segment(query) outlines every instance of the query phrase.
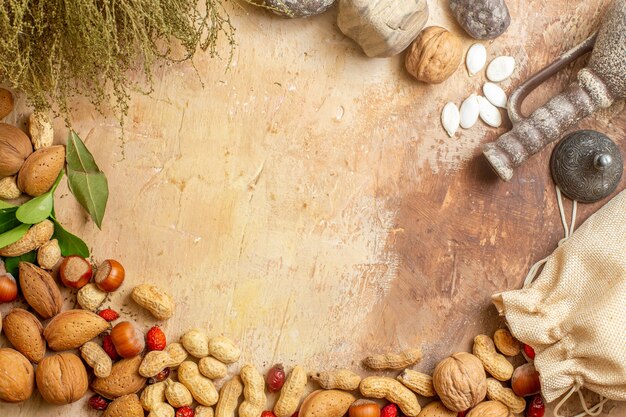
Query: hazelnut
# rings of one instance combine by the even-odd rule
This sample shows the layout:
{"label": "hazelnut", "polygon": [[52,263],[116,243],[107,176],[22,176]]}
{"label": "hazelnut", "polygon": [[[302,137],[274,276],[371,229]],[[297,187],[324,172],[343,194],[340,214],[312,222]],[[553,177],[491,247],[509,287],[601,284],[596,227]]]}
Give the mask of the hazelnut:
{"label": "hazelnut", "polygon": [[125,276],[125,269],[117,260],[105,260],[98,268],[94,279],[97,286],[103,291],[108,292],[112,292],[118,289],[123,283]]}
{"label": "hazelnut", "polygon": [[141,353],[145,347],[145,341],[144,334],[139,329],[136,324],[127,321],[123,321],[114,326],[111,332],[111,338],[117,352],[122,358],[131,358]]}
{"label": "hazelnut", "polygon": [[90,263],[85,259],[77,255],[71,255],[64,259],[60,266],[59,273],[62,283],[69,287],[79,289],[86,285],[90,280],[92,276],[92,268]]}
{"label": "hazelnut", "polygon": [[405,63],[406,68],[409,73],[418,80],[426,83],[435,84],[441,83],[452,75],[458,67],[462,60],[463,51],[460,38],[442,27],[434,26],[424,29],[412,44],[406,56]]}

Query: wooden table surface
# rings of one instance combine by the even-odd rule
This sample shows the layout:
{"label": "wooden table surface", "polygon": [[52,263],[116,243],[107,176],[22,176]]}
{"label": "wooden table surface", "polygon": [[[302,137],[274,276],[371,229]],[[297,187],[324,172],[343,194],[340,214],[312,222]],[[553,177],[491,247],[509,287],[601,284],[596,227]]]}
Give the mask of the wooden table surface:
{"label": "wooden table surface", "polygon": [[[511,126],[493,129],[481,123],[448,139],[439,122],[442,106],[449,101],[460,102],[484,84],[484,72],[469,78],[463,66],[446,82],[436,87],[417,83],[404,72],[402,57],[369,60],[335,25],[336,9],[308,20],[285,20],[248,6],[230,6],[239,44],[228,72],[224,62],[200,53],[195,61],[202,84],[190,64],[158,67],[153,97],[134,95],[124,133],[112,117],[102,115],[78,102],[73,126],[85,140],[109,178],[111,196],[102,232],[89,221],[63,184],[57,196],[57,214],[68,228],[89,242],[95,260],[118,258],[127,269],[127,284],[104,304],[117,308],[146,327],[155,323],[127,297],[133,285],[148,281],[171,291],[178,303],[176,315],[162,326],[173,341],[190,327],[202,327],[212,334],[228,334],[244,348],[242,363],[250,361],[265,371],[274,362],[301,363],[313,371],[344,366],[362,372],[359,362],[368,353],[422,346],[426,357],[416,368],[430,373],[437,362],[453,352],[469,350],[474,336],[503,326],[489,300],[492,293],[520,287],[529,266],[552,251],[563,234],[548,168],[549,149],[527,162],[508,184],[496,179],[480,155],[480,144],[494,139]],[[512,78],[502,83],[506,91],[587,36],[596,25],[609,0],[507,0],[513,21],[505,36],[485,43],[490,58],[503,54],[513,55],[519,64]],[[38,395],[22,405],[0,405],[0,415],[20,417],[97,415],[82,402],[60,408],[44,404]],[[623,101],[580,124],[606,133],[625,149],[626,114]],[[533,109],[572,80],[578,64],[561,72],[527,100],[526,109]],[[430,1],[431,16],[427,25],[442,25],[463,36],[465,48],[473,43],[452,20],[445,1]],[[600,207],[602,203],[580,207],[579,222]],[[609,402],[610,416],[626,415],[626,408]],[[18,124],[28,112],[21,100],[20,113],[8,119]],[[67,131],[58,121],[56,141],[64,143]],[[67,306],[74,305],[74,296],[68,293]]]}

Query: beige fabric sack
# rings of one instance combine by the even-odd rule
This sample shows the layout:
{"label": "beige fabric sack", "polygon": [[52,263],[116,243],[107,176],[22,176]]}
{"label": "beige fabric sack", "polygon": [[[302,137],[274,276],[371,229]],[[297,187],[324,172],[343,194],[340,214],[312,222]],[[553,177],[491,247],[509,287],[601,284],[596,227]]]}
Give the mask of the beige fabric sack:
{"label": "beige fabric sack", "polygon": [[547,402],[551,402],[571,390],[570,394],[582,386],[612,400],[626,401],[626,191],[619,194],[593,215],[549,256],[542,271],[533,283],[524,289],[504,292],[493,296],[493,300],[501,315],[505,316],[513,335],[521,341],[533,347],[536,353],[535,366],[540,375],[543,395]]}

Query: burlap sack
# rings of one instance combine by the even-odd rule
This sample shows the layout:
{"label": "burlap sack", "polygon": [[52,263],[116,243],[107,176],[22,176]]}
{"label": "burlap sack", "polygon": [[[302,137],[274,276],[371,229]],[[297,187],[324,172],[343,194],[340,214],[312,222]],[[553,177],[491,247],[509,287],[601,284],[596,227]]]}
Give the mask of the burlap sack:
{"label": "burlap sack", "polygon": [[540,375],[542,393],[547,402],[551,402],[571,390],[583,386],[607,398],[626,402],[626,190],[614,198],[593,215],[549,256],[541,273],[531,285],[523,289],[506,292],[494,295],[493,300],[500,313],[506,317],[512,333],[516,338],[536,349],[535,365]]}

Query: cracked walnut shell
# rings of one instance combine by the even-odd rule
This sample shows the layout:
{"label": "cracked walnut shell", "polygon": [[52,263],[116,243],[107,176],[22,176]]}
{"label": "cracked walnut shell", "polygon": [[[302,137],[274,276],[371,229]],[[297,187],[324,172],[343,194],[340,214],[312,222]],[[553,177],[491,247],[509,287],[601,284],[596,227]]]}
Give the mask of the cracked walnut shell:
{"label": "cracked walnut shell", "polygon": [[431,84],[437,84],[442,82],[451,76],[461,63],[463,52],[460,38],[442,27],[432,26],[423,30],[417,38],[412,44],[405,58],[405,65],[408,72],[419,81]]}

